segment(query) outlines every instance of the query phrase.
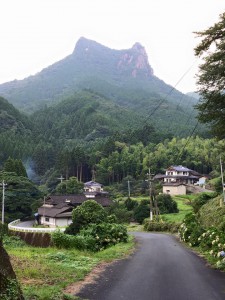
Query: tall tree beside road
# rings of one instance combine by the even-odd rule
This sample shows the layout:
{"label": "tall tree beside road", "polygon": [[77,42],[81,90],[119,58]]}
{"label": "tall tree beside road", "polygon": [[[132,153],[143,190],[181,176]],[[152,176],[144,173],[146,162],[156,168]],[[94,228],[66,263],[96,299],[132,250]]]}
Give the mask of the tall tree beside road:
{"label": "tall tree beside road", "polygon": [[225,87],[225,12],[220,15],[219,21],[211,27],[204,31],[200,32],[196,32],[197,36],[203,39],[195,49],[195,56],[202,57],[203,61],[199,68],[199,73],[197,76],[198,80],[199,92],[202,98],[197,106],[199,113],[199,120],[204,123],[211,123],[213,133],[222,140],[225,136]]}

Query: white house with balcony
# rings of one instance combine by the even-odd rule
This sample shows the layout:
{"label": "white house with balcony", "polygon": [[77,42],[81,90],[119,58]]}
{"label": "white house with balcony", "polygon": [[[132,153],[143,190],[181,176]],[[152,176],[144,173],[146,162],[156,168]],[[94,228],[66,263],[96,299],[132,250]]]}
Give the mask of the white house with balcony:
{"label": "white house with balcony", "polygon": [[199,179],[202,175],[195,171],[181,165],[177,165],[179,166],[171,166],[167,169],[165,174],[159,174],[154,177],[154,179],[157,179],[162,181],[163,189],[163,193],[173,195],[179,195],[186,194],[187,192],[187,186],[194,185]]}

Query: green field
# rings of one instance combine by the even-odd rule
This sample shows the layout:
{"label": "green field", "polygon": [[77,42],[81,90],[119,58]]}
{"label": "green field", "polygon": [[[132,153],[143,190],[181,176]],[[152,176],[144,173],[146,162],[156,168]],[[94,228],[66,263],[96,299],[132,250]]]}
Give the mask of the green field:
{"label": "green field", "polygon": [[166,214],[163,215],[163,219],[167,221],[176,222],[182,222],[186,214],[192,211],[193,210],[191,204],[190,206],[192,199],[193,201],[194,196],[190,195],[186,195],[184,196],[174,196],[173,198],[177,203],[179,211],[178,213]]}
{"label": "green field", "polygon": [[[192,211],[192,207],[191,204],[192,200],[197,196],[193,195],[180,195],[178,196],[173,196],[173,198],[177,203],[179,211],[179,213],[163,214],[162,216],[163,220],[167,221],[176,222],[182,222],[186,214]],[[147,196],[141,196],[137,197],[132,197],[131,199],[139,202],[142,200],[149,200],[149,197]],[[131,228],[129,228],[130,231],[134,231],[131,225]]]}

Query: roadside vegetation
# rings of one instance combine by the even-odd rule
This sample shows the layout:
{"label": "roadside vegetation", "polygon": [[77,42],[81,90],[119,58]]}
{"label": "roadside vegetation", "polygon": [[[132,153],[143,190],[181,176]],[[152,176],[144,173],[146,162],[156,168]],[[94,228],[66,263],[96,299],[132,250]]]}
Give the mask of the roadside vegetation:
{"label": "roadside vegetation", "polygon": [[179,231],[179,235],[180,239],[195,250],[200,253],[215,267],[222,270],[225,270],[225,237],[224,233],[225,227],[225,204],[222,200],[222,196],[215,197],[215,194],[212,193],[211,195],[207,194],[202,194],[194,200],[193,204],[193,212],[186,215],[183,222],[180,227]]}
{"label": "roadside vegetation", "polygon": [[41,248],[37,248],[26,245],[25,243],[16,237],[11,237],[5,236],[4,241],[4,246],[11,258],[12,265],[22,288],[26,300],[36,299],[41,300],[64,300],[75,299],[72,296],[63,291],[70,285],[80,281],[96,266],[110,262],[116,259],[121,259],[132,252],[134,245],[135,244],[131,236],[126,243],[120,243],[116,245],[99,252],[83,251],[72,249],[59,249],[55,247]]}

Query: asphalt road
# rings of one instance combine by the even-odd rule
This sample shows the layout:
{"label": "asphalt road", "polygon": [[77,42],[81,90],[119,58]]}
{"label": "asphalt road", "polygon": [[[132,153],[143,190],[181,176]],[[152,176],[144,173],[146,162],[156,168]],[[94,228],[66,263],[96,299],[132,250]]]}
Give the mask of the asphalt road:
{"label": "asphalt road", "polygon": [[34,220],[29,220],[31,221],[27,221],[21,222],[15,225],[18,227],[33,228]]}
{"label": "asphalt road", "polygon": [[96,283],[87,285],[77,294],[81,299],[96,300],[197,300],[225,300],[225,274],[218,270],[211,269],[204,260],[188,249],[183,246],[175,237],[166,234],[146,233],[134,233],[139,243],[138,249],[132,256],[127,259],[118,261],[106,268]]}

